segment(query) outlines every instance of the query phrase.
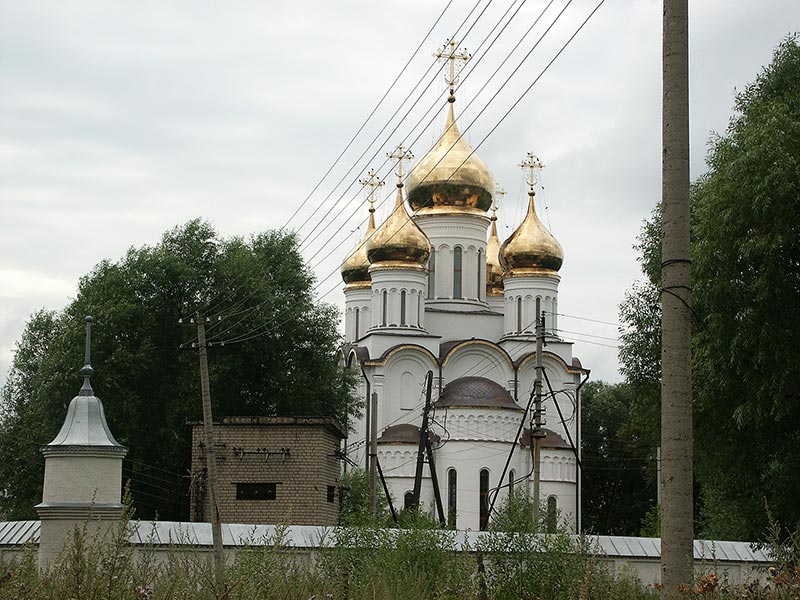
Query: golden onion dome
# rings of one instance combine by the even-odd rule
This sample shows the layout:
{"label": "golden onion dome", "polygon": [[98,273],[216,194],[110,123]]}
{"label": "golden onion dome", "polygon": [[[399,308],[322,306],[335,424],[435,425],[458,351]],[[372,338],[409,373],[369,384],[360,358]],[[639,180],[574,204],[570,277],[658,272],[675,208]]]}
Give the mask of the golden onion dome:
{"label": "golden onion dome", "polygon": [[403,269],[413,268],[424,269],[429,256],[431,247],[428,239],[419,227],[409,216],[405,209],[402,189],[404,185],[400,182],[397,186],[397,194],[395,206],[392,212],[370,238],[367,242],[366,249],[371,271],[375,269],[388,269],[392,268]]}
{"label": "golden onion dome", "polygon": [[521,224],[501,246],[499,255],[500,263],[506,275],[511,277],[537,275],[541,276],[558,277],[557,272],[563,264],[563,249],[559,243],[540,221],[536,214],[534,202],[534,192],[530,190],[528,211]]}
{"label": "golden onion dome", "polygon": [[502,277],[503,273],[499,258],[500,244],[496,226],[496,209],[492,209],[494,210],[491,220],[490,236],[487,243],[486,252],[486,278],[487,294],[490,296],[503,296],[503,284]]}
{"label": "golden onion dome", "polygon": [[369,262],[367,256],[367,242],[372,234],[375,230],[374,207],[370,205],[368,226],[365,235],[355,250],[343,263],[340,270],[342,278],[349,287],[368,287],[371,283],[371,278],[368,271],[369,267]]}
{"label": "golden onion dome", "polygon": [[449,100],[447,123],[444,131],[436,144],[415,166],[409,174],[407,182],[409,205],[419,214],[468,212],[483,214],[491,207],[495,187],[494,178],[486,164],[473,150],[459,131],[455,121],[453,103],[455,99],[451,94]]}

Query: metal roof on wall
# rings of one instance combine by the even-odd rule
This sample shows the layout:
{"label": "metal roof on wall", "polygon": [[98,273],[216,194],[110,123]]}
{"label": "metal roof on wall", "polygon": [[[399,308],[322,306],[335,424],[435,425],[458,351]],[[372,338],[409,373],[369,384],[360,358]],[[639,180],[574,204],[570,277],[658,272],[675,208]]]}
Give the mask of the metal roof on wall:
{"label": "metal roof on wall", "polygon": [[[297,548],[318,548],[330,539],[335,528],[319,526],[287,526],[240,524],[222,524],[223,544],[230,547],[258,546],[279,541],[283,544]],[[135,545],[187,545],[212,546],[211,524],[207,523],[156,521],[131,521],[130,542]],[[641,559],[660,559],[660,539],[622,536],[589,536],[591,550],[599,554],[614,558]],[[746,542],[694,540],[694,558],[700,560],[767,563],[771,562],[765,552]],[[19,546],[29,542],[38,543],[40,532],[40,521],[0,522],[0,546]],[[493,534],[489,532],[457,531],[454,537],[455,547],[467,545],[473,549],[481,538]]]}

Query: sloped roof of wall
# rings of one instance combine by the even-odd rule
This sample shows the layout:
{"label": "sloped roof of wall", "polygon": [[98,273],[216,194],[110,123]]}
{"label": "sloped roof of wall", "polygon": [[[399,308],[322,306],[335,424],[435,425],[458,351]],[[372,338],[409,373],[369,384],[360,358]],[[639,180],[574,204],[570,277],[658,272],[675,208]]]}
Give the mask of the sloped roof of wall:
{"label": "sloped roof of wall", "polygon": [[[322,526],[299,526],[236,524],[222,524],[223,544],[230,547],[256,546],[272,543],[279,538],[287,545],[297,548],[320,548],[323,540],[330,540],[334,528]],[[129,541],[134,545],[175,546],[189,545],[212,546],[211,523],[186,522],[130,521]],[[660,539],[624,536],[601,536],[588,536],[592,553],[614,558],[643,559],[657,560],[660,556]],[[694,540],[694,556],[696,560],[714,560],[720,562],[736,562],[768,564],[772,562],[763,550],[755,548],[751,543],[745,542]],[[0,522],[0,546],[19,546],[29,542],[39,543],[40,521]],[[456,531],[453,539],[454,547],[463,547],[466,543],[473,549],[484,536],[492,536],[494,532]]]}

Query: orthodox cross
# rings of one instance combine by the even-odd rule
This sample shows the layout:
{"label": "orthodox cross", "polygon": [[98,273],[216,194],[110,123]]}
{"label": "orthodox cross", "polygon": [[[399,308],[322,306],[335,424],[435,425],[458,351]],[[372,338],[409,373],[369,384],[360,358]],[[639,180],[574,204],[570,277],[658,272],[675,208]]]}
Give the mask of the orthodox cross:
{"label": "orthodox cross", "polygon": [[526,159],[522,161],[519,165],[524,171],[527,171],[526,178],[532,192],[537,181],[537,174],[544,166],[536,155],[528,151]]}
{"label": "orthodox cross", "polygon": [[445,74],[445,80],[449,87],[451,96],[453,96],[455,84],[458,82],[458,74],[463,66],[471,57],[464,48],[459,52],[456,51],[457,43],[452,37],[446,44],[433,55],[438,61],[449,60],[449,74]]}
{"label": "orthodox cross", "polygon": [[391,152],[386,155],[391,160],[396,161],[395,173],[398,178],[398,186],[402,186],[405,173],[404,163],[413,160],[414,156],[408,149],[401,145],[400,145]]}
{"label": "orthodox cross", "polygon": [[368,201],[370,204],[370,212],[374,212],[374,204],[376,200],[375,195],[376,191],[381,187],[385,185],[385,182],[379,179],[373,168],[369,170],[366,179],[360,179],[359,183],[365,188],[369,187],[368,197]]}

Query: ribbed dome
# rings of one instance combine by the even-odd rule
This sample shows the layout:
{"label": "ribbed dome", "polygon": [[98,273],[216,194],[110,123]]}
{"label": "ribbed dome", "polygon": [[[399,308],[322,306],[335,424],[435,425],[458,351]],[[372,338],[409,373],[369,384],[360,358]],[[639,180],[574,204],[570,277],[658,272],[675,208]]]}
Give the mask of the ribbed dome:
{"label": "ribbed dome", "polygon": [[454,98],[451,96],[446,127],[437,143],[415,166],[409,174],[407,181],[409,205],[421,214],[432,213],[475,212],[483,214],[490,209],[495,188],[494,178],[488,167],[469,145],[466,140],[460,133],[455,122],[453,104]]}
{"label": "ribbed dome", "polygon": [[536,275],[554,277],[558,277],[557,273],[563,262],[563,250],[560,244],[545,227],[537,217],[534,202],[534,194],[531,190],[529,194],[529,205],[527,213],[521,224],[501,246],[499,256],[501,265],[506,277],[512,277]]}
{"label": "ribbed dome", "polygon": [[505,408],[515,410],[522,410],[514,401],[509,392],[498,383],[482,377],[461,377],[446,385],[437,402],[439,406],[458,407]]}
{"label": "ribbed dome", "polygon": [[486,253],[486,277],[487,295],[492,296],[502,296],[504,288],[502,278],[503,272],[499,257],[500,244],[496,226],[497,217],[494,213],[491,218],[491,225],[489,238],[487,242]]}
{"label": "ribbed dome", "polygon": [[368,226],[365,235],[355,250],[343,263],[340,270],[343,281],[350,287],[368,287],[372,281],[368,271],[369,267],[369,263],[367,255],[367,242],[372,234],[375,230],[374,207],[370,207],[369,212],[370,212]]}
{"label": "ribbed dome", "polygon": [[402,191],[403,184],[398,184],[397,194],[395,207],[389,216],[368,240],[366,246],[367,257],[371,265],[370,271],[380,268],[387,269],[406,269],[410,267],[420,269],[424,269],[429,256],[431,247],[428,239],[419,227],[409,216],[405,209]]}

